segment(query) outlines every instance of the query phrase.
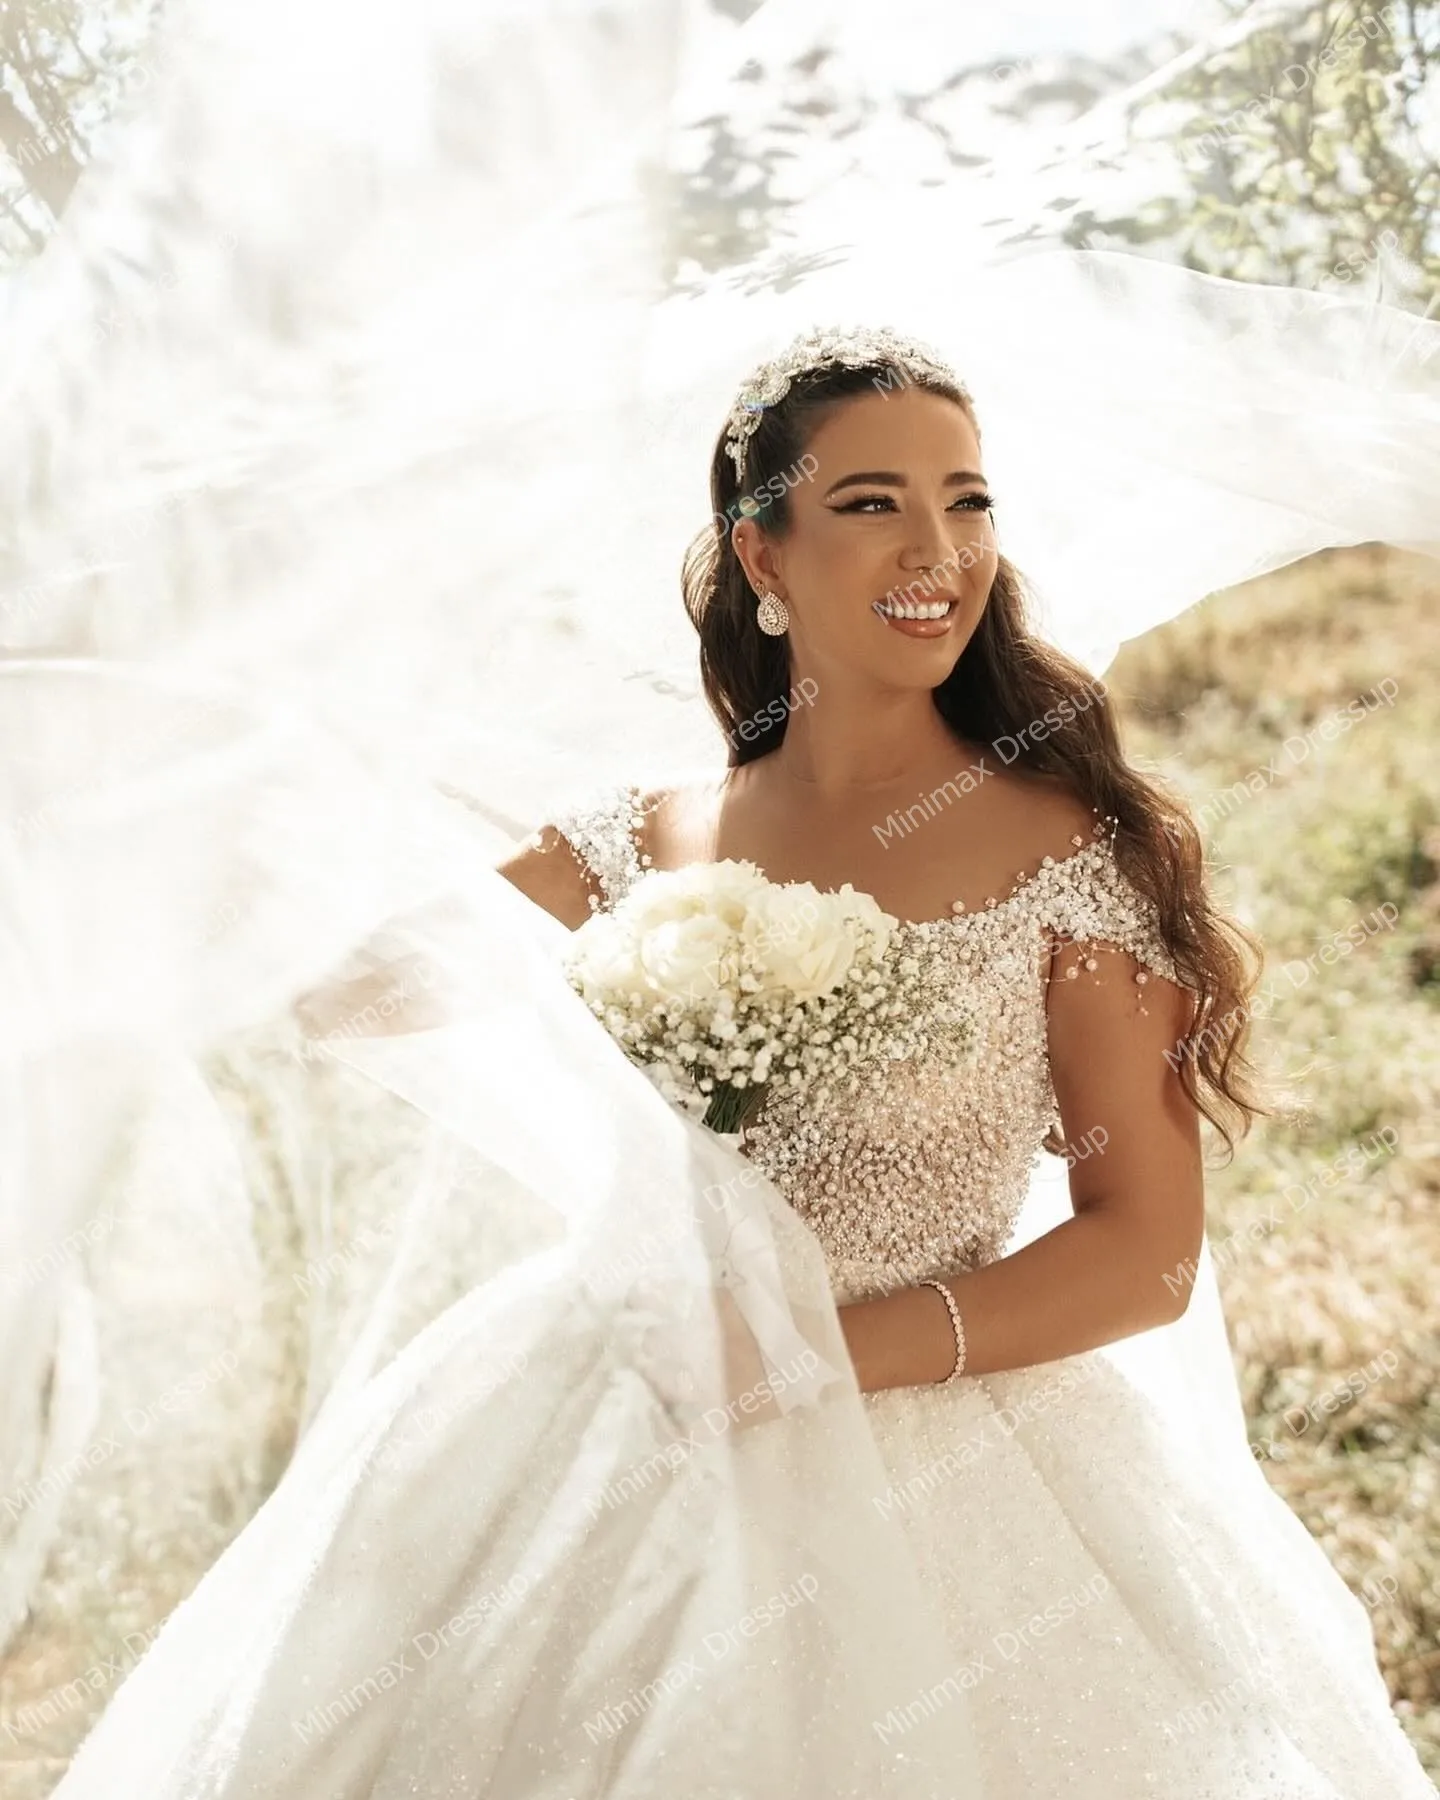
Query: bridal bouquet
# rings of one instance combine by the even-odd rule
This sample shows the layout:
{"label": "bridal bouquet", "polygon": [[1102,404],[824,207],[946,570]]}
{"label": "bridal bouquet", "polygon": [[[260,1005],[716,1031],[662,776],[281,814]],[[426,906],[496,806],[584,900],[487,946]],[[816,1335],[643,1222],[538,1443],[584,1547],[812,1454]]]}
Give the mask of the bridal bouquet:
{"label": "bridal bouquet", "polygon": [[663,1094],[718,1132],[737,1131],[753,1113],[770,1086],[835,1085],[877,1058],[902,1059],[930,1046],[938,1027],[952,1046],[963,1047],[970,1035],[970,1017],[958,1006],[927,1019],[919,960],[898,941],[899,922],[849,885],[829,894],[807,883],[773,883],[749,862],[728,860],[643,875],[612,911],[597,913],[575,933],[566,963],[570,982],[634,1062],[642,1066]]}

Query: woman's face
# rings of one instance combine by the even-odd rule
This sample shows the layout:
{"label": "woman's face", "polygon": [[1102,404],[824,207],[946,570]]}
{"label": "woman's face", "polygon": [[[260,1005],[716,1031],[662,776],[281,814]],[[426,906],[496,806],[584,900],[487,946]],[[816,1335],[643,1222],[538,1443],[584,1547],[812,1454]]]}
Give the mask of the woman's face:
{"label": "woman's face", "polygon": [[807,446],[809,476],[790,489],[791,529],[783,539],[769,539],[754,521],[741,521],[734,529],[734,545],[752,582],[780,594],[789,612],[792,668],[797,675],[844,669],[888,685],[933,689],[947,678],[981,618],[999,563],[975,428],[957,402],[913,386],[846,399],[828,413]]}

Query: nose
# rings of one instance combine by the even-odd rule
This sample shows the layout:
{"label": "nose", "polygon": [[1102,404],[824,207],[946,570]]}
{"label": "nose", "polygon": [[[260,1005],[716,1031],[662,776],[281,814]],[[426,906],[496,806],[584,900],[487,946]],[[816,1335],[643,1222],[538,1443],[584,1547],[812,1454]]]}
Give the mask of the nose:
{"label": "nose", "polygon": [[926,507],[913,515],[913,528],[910,539],[901,557],[901,566],[907,570],[922,573],[953,565],[956,559],[954,534],[957,518],[973,520],[974,515],[949,514],[942,508]]}

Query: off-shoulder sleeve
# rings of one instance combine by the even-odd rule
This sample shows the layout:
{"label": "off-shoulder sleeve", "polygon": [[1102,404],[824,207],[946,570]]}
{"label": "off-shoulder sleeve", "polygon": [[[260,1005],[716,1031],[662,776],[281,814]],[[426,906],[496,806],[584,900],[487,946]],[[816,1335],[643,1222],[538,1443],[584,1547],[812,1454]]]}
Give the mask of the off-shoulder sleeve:
{"label": "off-shoulder sleeve", "polygon": [[599,886],[605,905],[615,905],[641,873],[642,861],[635,835],[643,819],[636,789],[623,785],[591,790],[553,813],[547,822],[563,836]]}
{"label": "off-shoulder sleeve", "polygon": [[[1112,945],[1127,952],[1146,969],[1184,986],[1163,936],[1154,902],[1140,892],[1120,870],[1109,837],[1088,845],[1083,852],[1054,864],[1046,887],[1041,920],[1059,941],[1085,946]],[[1073,979],[1087,963],[1067,958],[1066,974]]]}

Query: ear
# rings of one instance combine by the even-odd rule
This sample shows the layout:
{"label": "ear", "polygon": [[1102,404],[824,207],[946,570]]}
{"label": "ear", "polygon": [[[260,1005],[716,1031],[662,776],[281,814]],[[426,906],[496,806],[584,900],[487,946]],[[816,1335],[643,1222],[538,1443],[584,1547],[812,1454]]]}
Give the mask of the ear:
{"label": "ear", "polygon": [[753,519],[741,518],[732,527],[731,544],[753,588],[758,592],[763,589],[774,593],[783,600],[788,599],[781,570],[778,548]]}

